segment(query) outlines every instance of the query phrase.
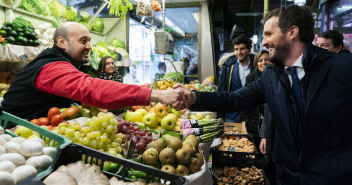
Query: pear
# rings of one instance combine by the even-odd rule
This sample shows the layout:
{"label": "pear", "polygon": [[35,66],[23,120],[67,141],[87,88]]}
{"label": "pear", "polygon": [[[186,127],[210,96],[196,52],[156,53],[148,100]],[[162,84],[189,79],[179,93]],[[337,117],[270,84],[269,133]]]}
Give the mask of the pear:
{"label": "pear", "polygon": [[162,138],[160,138],[155,141],[150,142],[147,146],[147,149],[151,148],[155,148],[160,154],[161,150],[162,150],[166,147],[166,143],[164,139]]}
{"label": "pear", "polygon": [[199,142],[196,136],[192,135],[188,135],[183,143],[183,144],[188,143],[192,144],[196,149],[198,148]]}
{"label": "pear", "polygon": [[189,164],[188,163],[188,168],[191,174],[195,173],[199,171],[200,171],[201,165],[199,164],[201,164],[199,160],[196,158],[192,158]]}
{"label": "pear", "polygon": [[177,165],[176,170],[176,174],[180,176],[185,176],[189,175],[189,169],[184,165]]}
{"label": "pear", "polygon": [[184,143],[186,144],[183,144],[182,148],[190,151],[190,155],[193,156],[197,150],[193,145],[189,143]]}
{"label": "pear", "polygon": [[182,149],[182,142],[179,138],[171,136],[166,134],[167,135],[163,135],[162,138],[164,138],[167,144],[168,149],[169,148],[171,148],[175,151],[178,151],[181,147]]}
{"label": "pear", "polygon": [[144,163],[148,165],[155,165],[158,161],[159,157],[158,159],[158,151],[154,148],[150,148],[145,151],[144,151],[142,156],[143,158]]}
{"label": "pear", "polygon": [[176,152],[176,159],[178,163],[178,164],[182,164],[186,165],[190,162],[191,156],[190,151],[186,149],[182,148],[180,149]]}
{"label": "pear", "polygon": [[163,171],[164,171],[175,174],[176,172],[176,171],[173,165],[163,165],[161,169]]}
{"label": "pear", "polygon": [[202,154],[200,153],[195,153],[194,156],[199,160],[200,164],[201,167],[204,163],[204,158]]}
{"label": "pear", "polygon": [[175,155],[175,152],[170,148],[165,148],[160,152],[159,157],[159,159],[161,163],[165,165],[166,164],[170,164],[171,166],[174,162],[176,157]]}

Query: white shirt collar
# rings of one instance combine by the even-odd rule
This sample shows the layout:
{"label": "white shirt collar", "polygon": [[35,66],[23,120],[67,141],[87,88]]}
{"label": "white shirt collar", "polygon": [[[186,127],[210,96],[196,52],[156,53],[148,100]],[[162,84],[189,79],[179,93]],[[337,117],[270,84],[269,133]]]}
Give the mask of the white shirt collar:
{"label": "white shirt collar", "polygon": [[[305,72],[302,64],[303,54],[296,60],[297,61],[293,64],[292,68],[294,66],[296,66],[296,69],[298,77],[300,80],[305,76]],[[288,75],[291,82],[291,77],[290,73],[286,69],[290,67],[285,66],[285,71]]]}

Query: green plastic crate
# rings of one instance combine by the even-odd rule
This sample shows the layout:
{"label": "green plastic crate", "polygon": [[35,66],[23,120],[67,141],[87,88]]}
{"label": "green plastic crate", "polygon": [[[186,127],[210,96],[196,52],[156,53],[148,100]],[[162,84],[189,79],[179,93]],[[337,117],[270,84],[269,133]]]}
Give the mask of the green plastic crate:
{"label": "green plastic crate", "polygon": [[[31,123],[18,117],[1,110],[0,111],[0,124],[4,129],[6,134],[8,134],[14,137],[18,137],[18,136],[6,130],[8,125],[8,122],[11,122],[21,126],[23,126],[32,130],[39,133],[40,137],[41,138],[45,141],[48,141],[46,145],[49,146],[53,147],[57,147],[57,151],[67,145],[71,143],[72,143],[72,141],[62,136]],[[44,174],[45,174],[48,169],[50,169],[50,165],[47,169],[37,174],[38,177],[40,177]]]}

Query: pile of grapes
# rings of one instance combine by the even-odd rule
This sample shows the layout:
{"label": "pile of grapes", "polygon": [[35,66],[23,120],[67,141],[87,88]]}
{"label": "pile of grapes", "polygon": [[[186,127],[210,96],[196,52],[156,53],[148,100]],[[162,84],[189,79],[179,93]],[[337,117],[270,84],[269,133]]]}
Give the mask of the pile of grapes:
{"label": "pile of grapes", "polygon": [[116,133],[118,129],[118,120],[114,118],[114,114],[110,113],[104,113],[100,112],[95,118],[95,116],[90,119],[86,120],[85,125],[87,126],[82,127],[77,123],[72,124],[60,123],[54,130],[55,133],[62,135],[72,140],[73,142],[99,150],[103,152],[106,152],[114,156],[123,157],[120,153],[123,151],[121,146],[124,135],[121,133]]}
{"label": "pile of grapes", "polygon": [[[133,122],[126,121],[122,119],[119,119],[118,122],[119,122],[117,126],[118,128],[118,134],[123,134],[123,140],[126,141],[133,140],[135,144],[135,147],[134,154],[141,154],[146,150],[148,143],[152,142],[153,141],[152,132],[147,132],[147,130],[146,129],[142,129],[138,126],[136,124],[135,126]],[[125,149],[127,149],[128,145],[127,147],[125,144],[120,145]]]}

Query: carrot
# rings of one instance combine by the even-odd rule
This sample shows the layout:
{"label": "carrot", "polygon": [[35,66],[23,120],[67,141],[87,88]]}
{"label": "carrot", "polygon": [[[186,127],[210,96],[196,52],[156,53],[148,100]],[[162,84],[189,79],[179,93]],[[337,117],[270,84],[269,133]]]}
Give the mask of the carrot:
{"label": "carrot", "polygon": [[0,35],[0,43],[4,42],[5,40],[5,38]]}

